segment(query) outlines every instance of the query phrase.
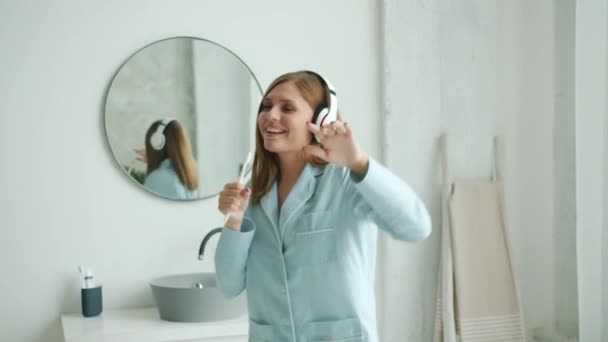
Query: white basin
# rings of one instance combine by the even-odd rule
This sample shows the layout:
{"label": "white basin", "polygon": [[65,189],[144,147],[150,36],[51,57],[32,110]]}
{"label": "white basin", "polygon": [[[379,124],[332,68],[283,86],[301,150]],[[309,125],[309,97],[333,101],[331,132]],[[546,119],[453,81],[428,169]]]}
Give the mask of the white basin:
{"label": "white basin", "polygon": [[234,299],[229,299],[224,296],[217,287],[216,277],[215,273],[193,273],[189,274],[178,274],[161,277],[153,280],[150,284],[159,312],[161,319],[170,321],[183,322],[207,322],[231,319],[243,316],[247,313],[247,306],[246,295],[242,294]]}

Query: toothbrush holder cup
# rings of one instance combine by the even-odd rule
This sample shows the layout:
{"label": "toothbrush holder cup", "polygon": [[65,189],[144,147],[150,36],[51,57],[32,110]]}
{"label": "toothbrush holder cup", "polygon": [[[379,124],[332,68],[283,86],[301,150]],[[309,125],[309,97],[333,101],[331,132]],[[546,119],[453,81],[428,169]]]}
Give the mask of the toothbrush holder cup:
{"label": "toothbrush holder cup", "polygon": [[102,287],[100,286],[90,288],[81,288],[81,295],[82,313],[84,317],[91,317],[98,316],[102,311]]}

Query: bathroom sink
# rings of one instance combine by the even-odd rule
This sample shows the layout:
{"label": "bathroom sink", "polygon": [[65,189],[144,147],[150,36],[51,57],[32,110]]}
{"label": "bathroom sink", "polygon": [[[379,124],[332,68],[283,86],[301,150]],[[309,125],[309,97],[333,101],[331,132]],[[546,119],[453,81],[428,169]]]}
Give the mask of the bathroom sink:
{"label": "bathroom sink", "polygon": [[233,299],[229,299],[223,296],[217,286],[215,273],[193,273],[189,274],[178,274],[161,277],[153,280],[150,284],[159,312],[161,319],[170,321],[183,322],[209,322],[236,318],[245,315],[247,311],[246,295],[244,293]]}

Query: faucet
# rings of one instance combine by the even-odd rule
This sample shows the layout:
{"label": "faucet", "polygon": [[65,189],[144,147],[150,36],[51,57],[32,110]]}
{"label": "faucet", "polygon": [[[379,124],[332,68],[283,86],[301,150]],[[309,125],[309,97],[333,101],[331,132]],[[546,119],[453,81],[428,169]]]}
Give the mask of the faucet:
{"label": "faucet", "polygon": [[205,235],[199,247],[198,258],[199,260],[203,260],[203,255],[205,247],[208,241],[214,234],[219,233],[222,231],[223,227],[220,227],[212,229],[209,233]]}

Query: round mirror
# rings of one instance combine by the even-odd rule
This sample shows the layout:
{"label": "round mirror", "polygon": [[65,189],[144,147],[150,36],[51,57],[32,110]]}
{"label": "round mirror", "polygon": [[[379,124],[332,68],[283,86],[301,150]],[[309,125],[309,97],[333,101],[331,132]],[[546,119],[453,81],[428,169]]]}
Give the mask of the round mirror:
{"label": "round mirror", "polygon": [[236,55],[222,46],[207,40],[187,37],[178,37],[158,41],[146,46],[135,53],[119,68],[109,87],[105,103],[105,126],[108,143],[116,161],[130,179],[136,184],[156,195],[175,200],[193,200],[212,196],[220,192],[225,183],[235,181],[248,152],[254,150],[256,117],[262,94],[258,81],[245,63]]}

